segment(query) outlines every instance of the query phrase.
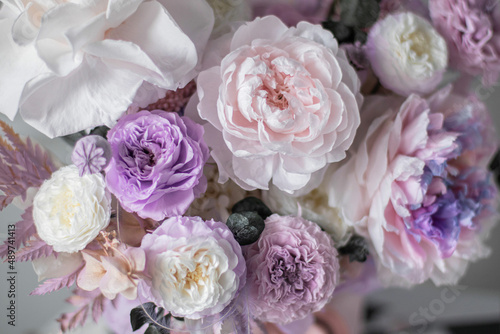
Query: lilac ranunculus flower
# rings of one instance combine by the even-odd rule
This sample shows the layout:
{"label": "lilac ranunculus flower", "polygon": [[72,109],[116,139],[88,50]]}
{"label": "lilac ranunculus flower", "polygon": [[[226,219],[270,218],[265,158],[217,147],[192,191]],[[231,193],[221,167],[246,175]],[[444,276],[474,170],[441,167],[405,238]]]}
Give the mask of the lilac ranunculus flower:
{"label": "lilac ranunculus flower", "polygon": [[485,0],[430,0],[429,5],[431,17],[435,27],[440,32],[447,42],[450,56],[450,65],[462,71],[472,75],[483,75],[483,83],[490,85],[496,82],[500,74],[500,6],[497,1]]}
{"label": "lilac ranunculus flower", "polygon": [[143,294],[157,305],[163,307],[174,315],[191,319],[199,319],[206,316],[214,315],[224,310],[244,285],[246,280],[246,267],[241,248],[227,226],[223,223],[212,220],[205,221],[199,217],[189,217],[177,216],[165,220],[160,227],[151,234],[147,234],[142,241],[141,247],[146,253],[146,270],[148,278],[142,288]]}
{"label": "lilac ranunculus flower", "polygon": [[308,315],[323,308],[330,299],[338,282],[339,264],[337,257],[337,252],[330,237],[315,224],[300,217],[288,216],[280,216],[275,214],[265,219],[266,226],[258,241],[249,247],[246,255],[247,259],[248,283],[250,287],[251,308],[254,316],[259,320],[283,324],[289,323],[304,318]]}
{"label": "lilac ranunculus flower", "polygon": [[208,158],[209,154],[207,146],[203,140],[203,127],[195,123],[187,117],[181,117],[174,113],[156,110],[151,112],[144,111],[121,118],[114,128],[109,131],[108,136],[112,151],[113,158],[106,170],[106,183],[109,189],[117,198],[125,209],[130,212],[135,212],[143,218],[151,218],[155,220],[161,220],[168,216],[180,215],[184,213],[195,198],[206,190],[206,180],[203,174],[203,167]]}

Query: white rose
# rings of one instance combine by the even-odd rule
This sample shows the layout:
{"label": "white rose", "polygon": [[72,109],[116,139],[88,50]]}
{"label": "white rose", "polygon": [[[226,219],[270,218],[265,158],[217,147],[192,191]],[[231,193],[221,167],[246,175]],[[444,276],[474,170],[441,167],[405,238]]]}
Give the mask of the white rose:
{"label": "white rose", "polygon": [[448,62],[448,53],[445,41],[427,20],[410,12],[406,12],[388,16],[371,28],[366,45],[367,54],[374,72],[380,80],[383,86],[403,96],[407,96],[412,93],[427,94],[434,90],[441,81]]}
{"label": "white rose", "polygon": [[92,241],[109,223],[111,210],[111,196],[105,187],[104,179],[101,174],[93,174],[80,177],[78,167],[71,165],[60,169],[54,173],[50,179],[44,182],[34,199],[33,208],[33,216],[38,235],[48,244],[53,246],[55,251],[71,253],[84,249],[88,243]]}
{"label": "white rose", "polygon": [[195,68],[212,30],[214,19],[210,6],[203,0],[76,0],[66,1],[44,0],[20,0],[6,2],[0,10],[0,57],[4,65],[0,71],[1,111],[12,119],[19,109],[25,121],[48,136],[59,136],[105,124],[111,126],[125,112],[136,96],[141,95],[135,99],[142,102],[154,88],[174,90],[185,85],[196,76]]}

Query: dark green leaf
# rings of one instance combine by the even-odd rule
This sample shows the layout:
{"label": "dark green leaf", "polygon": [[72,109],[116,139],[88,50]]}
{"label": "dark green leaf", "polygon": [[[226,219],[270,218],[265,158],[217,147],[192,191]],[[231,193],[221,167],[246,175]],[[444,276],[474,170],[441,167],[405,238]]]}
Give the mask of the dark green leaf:
{"label": "dark green leaf", "polygon": [[366,240],[362,237],[358,235],[353,235],[346,245],[338,249],[340,255],[348,255],[350,263],[354,261],[361,262],[365,262],[369,254],[368,244]]}
{"label": "dark green leaf", "polygon": [[261,219],[265,219],[269,216],[272,215],[272,211],[259,199],[255,197],[250,196],[238,202],[233,206],[232,211],[234,213],[239,213],[249,211],[255,211],[263,218]]}
{"label": "dark green leaf", "polygon": [[235,213],[231,214],[228,219],[226,224],[233,234],[236,241],[241,245],[248,245],[256,242],[259,238],[265,227],[264,219],[255,211],[245,211],[247,212]]}
{"label": "dark green leaf", "polygon": [[332,33],[336,39],[340,44],[347,43],[353,43],[354,41],[354,30],[353,28],[348,26],[341,22],[329,21],[325,21],[327,22],[323,22],[323,28],[324,28],[332,32]]}
{"label": "dark green leaf", "polygon": [[363,29],[368,27],[374,24],[377,20],[379,15],[380,9],[379,3],[375,0],[341,0],[341,20],[345,25],[359,28]]}
{"label": "dark green leaf", "polygon": [[[151,302],[149,302],[135,308],[131,310],[130,314],[130,318],[131,324],[133,331],[135,331],[142,327],[144,324],[148,323],[151,325],[148,327],[154,326],[162,334],[167,334],[170,332],[162,327],[168,327],[170,323],[171,314],[165,315],[165,310],[162,308],[155,309],[157,308],[155,304]],[[160,326],[156,325],[159,324]]]}

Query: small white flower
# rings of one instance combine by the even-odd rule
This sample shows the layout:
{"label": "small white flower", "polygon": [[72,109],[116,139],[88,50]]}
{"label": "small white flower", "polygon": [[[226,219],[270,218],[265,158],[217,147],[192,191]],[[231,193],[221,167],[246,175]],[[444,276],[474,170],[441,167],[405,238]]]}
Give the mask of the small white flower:
{"label": "small white flower", "polygon": [[111,203],[111,197],[105,186],[104,179],[101,174],[93,174],[80,177],[78,168],[72,165],[64,167],[52,174],[52,178],[44,182],[34,199],[33,208],[33,216],[38,235],[48,244],[53,246],[55,251],[72,253],[81,250],[98,235],[100,231],[106,227],[110,221]]}
{"label": "small white flower", "polygon": [[384,86],[398,94],[406,96],[412,93],[425,94],[429,93],[437,87],[448,64],[448,53],[445,41],[427,20],[412,13],[407,12],[388,16],[373,27],[370,31],[367,43],[367,54],[371,63],[373,70]]}
{"label": "small white flower", "polygon": [[264,201],[272,211],[283,216],[296,215],[300,212],[303,218],[317,224],[327,233],[328,233],[337,244],[343,244],[351,235],[351,229],[347,223],[343,218],[339,208],[329,207],[328,200],[328,192],[321,186],[311,191],[304,195],[296,197],[290,195],[280,190],[275,186],[271,186],[269,191],[263,191],[262,196]]}

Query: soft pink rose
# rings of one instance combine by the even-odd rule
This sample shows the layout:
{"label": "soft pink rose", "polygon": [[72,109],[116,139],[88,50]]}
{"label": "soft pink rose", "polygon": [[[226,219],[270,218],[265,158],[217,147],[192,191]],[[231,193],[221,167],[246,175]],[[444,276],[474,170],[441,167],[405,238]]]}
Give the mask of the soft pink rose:
{"label": "soft pink rose", "polygon": [[205,71],[201,72],[198,79],[199,115],[209,123],[205,126],[205,139],[211,148],[220,172],[220,182],[225,182],[229,177],[244,189],[268,189],[270,181],[282,190],[291,193],[307,186],[314,187],[320,183],[327,164],[342,160],[351,144],[360,121],[358,106],[361,100],[359,79],[332,34],[319,26],[304,22],[299,23],[297,27],[289,28],[275,16],[257,19],[238,28],[234,34],[225,35],[210,46],[204,62]]}

